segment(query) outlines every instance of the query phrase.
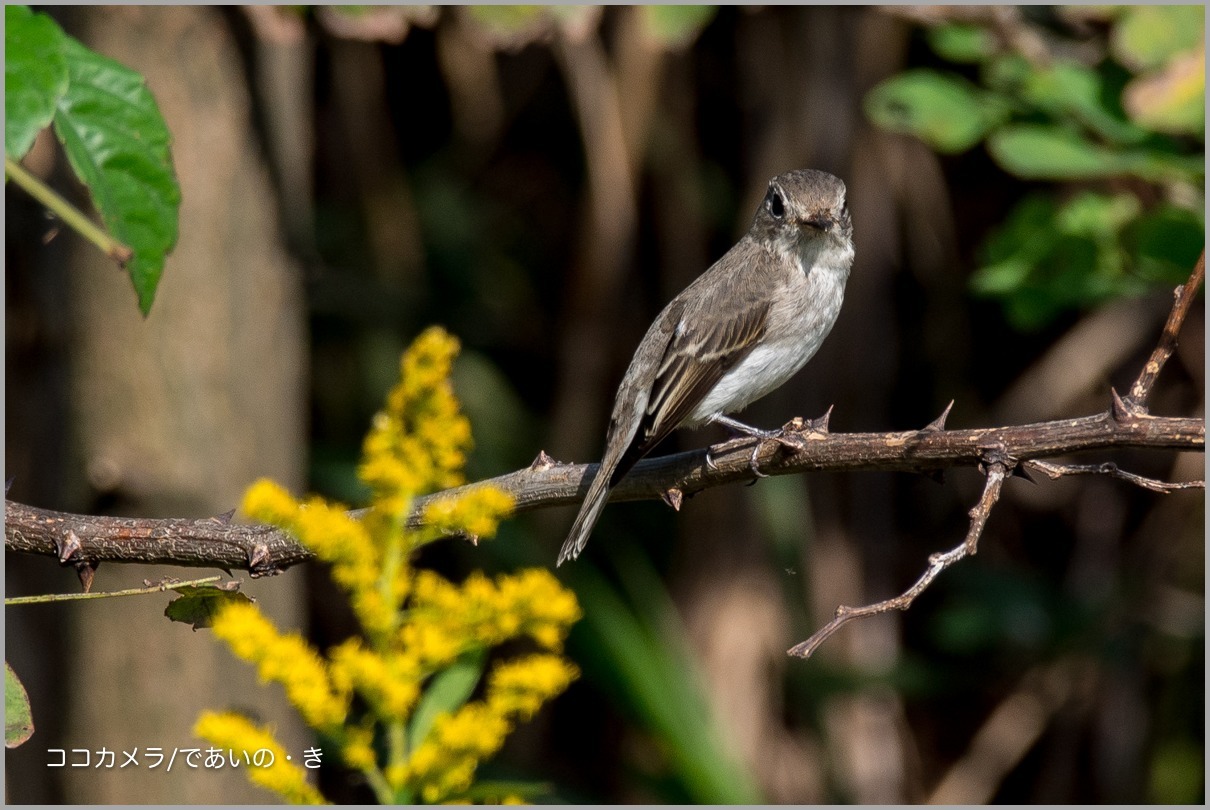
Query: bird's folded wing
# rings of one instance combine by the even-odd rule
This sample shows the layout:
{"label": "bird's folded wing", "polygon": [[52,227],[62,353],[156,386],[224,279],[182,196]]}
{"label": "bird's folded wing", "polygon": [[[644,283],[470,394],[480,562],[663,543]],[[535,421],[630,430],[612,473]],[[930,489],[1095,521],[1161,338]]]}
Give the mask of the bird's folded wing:
{"label": "bird's folded wing", "polygon": [[645,414],[636,438],[640,457],[678,426],[696,407],[726,373],[750,353],[764,335],[771,301],[748,301],[731,313],[715,313],[707,319],[696,319],[693,327],[676,329],[657,371]]}

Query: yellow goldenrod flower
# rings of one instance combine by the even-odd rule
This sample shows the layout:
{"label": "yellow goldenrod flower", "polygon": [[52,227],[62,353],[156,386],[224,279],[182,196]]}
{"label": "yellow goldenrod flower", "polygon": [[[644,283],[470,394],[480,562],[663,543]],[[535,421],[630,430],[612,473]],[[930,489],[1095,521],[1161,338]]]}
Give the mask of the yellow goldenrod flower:
{"label": "yellow goldenrod flower", "polygon": [[253,483],[246,491],[241,508],[244,513],[256,520],[275,525],[292,522],[298,510],[298,505],[285,488],[269,479],[263,478]]}
{"label": "yellow goldenrod flower", "polygon": [[333,679],[348,683],[372,705],[383,718],[395,720],[405,719],[419,697],[422,674],[413,657],[391,653],[384,654],[365,648],[358,639],[351,639],[330,651]]}
{"label": "yellow goldenrod flower", "polygon": [[449,378],[452,362],[459,349],[458,341],[442,329],[434,327],[421,334],[402,356],[400,381],[388,394],[386,408],[376,415],[363,447],[363,459],[358,475],[375,493],[375,501],[384,501],[392,512],[399,513],[411,496],[430,489],[444,489],[462,483],[461,471],[471,444],[470,422],[462,415]]}
{"label": "yellow goldenrod flower", "polygon": [[324,730],[339,726],[344,719],[347,707],[347,696],[335,692],[325,664],[318,654],[297,634],[281,634],[254,604],[232,602],[224,605],[215,616],[213,628],[216,637],[226,642],[236,656],[256,665],[262,681],[274,681],[282,684],[290,701],[312,728]]}
{"label": "yellow goldenrod flower", "polygon": [[515,502],[508,493],[491,486],[474,487],[457,498],[438,498],[425,505],[423,516],[428,529],[436,536],[464,533],[477,539],[494,536],[501,521],[511,513]]}
{"label": "yellow goldenrod flower", "polygon": [[542,704],[564,691],[578,675],[578,670],[559,656],[547,654],[538,654],[499,664],[494,668],[488,680],[488,690],[486,702],[495,712],[503,716],[529,720]]}
{"label": "yellow goldenrod flower", "polygon": [[372,719],[371,722],[347,728],[345,732],[341,755],[345,763],[355,769],[364,770],[373,768],[376,764],[376,754],[373,747],[374,735]]}
{"label": "yellow goldenrod flower", "polygon": [[[200,716],[193,729],[194,735],[206,740],[224,756],[236,759],[246,770],[251,782],[271,791],[288,802],[298,804],[326,804],[323,795],[308,782],[306,770],[286,758],[286,752],[267,729],[256,725],[241,715],[234,713],[220,713],[207,711]],[[271,759],[271,764],[252,764],[256,762],[267,762]]]}
{"label": "yellow goldenrod flower", "polygon": [[[474,572],[458,585],[432,572],[412,569],[409,558],[423,544],[446,535],[492,536],[514,506],[511,496],[491,486],[479,486],[426,503],[420,529],[408,527],[415,496],[458,485],[471,441],[469,421],[462,414],[448,377],[459,343],[441,329],[429,329],[418,338],[401,358],[401,375],[365,440],[359,475],[374,493],[370,509],[359,519],[350,518],[343,506],[314,497],[298,501],[279,485],[263,479],[249,488],[242,507],[248,515],[289,532],[331,566],[333,580],[347,593],[362,634],[331,648],[325,659],[296,634],[280,633],[253,605],[229,604],[218,611],[213,630],[239,657],[256,665],[261,680],[279,682],[307,724],[327,734],[345,763],[361,772],[380,801],[465,801],[479,763],[498,751],[516,721],[527,719],[579,676],[575,667],[556,654],[581,611],[575,597],[546,569],[492,578]],[[495,665],[488,672],[484,697],[432,719],[422,740],[409,739],[425,689],[463,657],[527,635],[546,651]],[[197,733],[243,745],[272,738],[241,717],[208,713],[199,720]],[[292,800],[322,801],[295,769],[250,773],[257,782]],[[347,717],[356,693],[359,716]]]}

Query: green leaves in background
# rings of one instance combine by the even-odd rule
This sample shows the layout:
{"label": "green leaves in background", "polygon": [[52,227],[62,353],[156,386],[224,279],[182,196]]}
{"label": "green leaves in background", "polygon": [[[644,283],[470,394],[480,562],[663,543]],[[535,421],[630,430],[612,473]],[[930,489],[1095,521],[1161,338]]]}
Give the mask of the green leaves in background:
{"label": "green leaves in background", "polygon": [[[1041,327],[1068,309],[1089,307],[1112,297],[1145,293],[1154,285],[1180,283],[1204,246],[1204,7],[1200,6],[1081,7],[1080,17],[1103,27],[1099,45],[1085,32],[1063,42],[1061,24],[1036,39],[1032,53],[1016,52],[1009,38],[988,23],[948,22],[927,28],[926,41],[940,57],[975,68],[978,84],[955,72],[916,68],[875,86],[864,100],[868,117],[883,129],[914,135],[942,154],[961,153],[985,141],[988,154],[1008,173],[1024,180],[1087,185],[1133,177],[1136,183],[1113,191],[1053,191],[1026,197],[982,248],[983,265],[971,278],[976,293],[1002,299],[1008,319],[1022,330]],[[1154,192],[1140,188],[1138,179],[1161,187]],[[1016,24],[1029,28],[1029,15],[1022,15]],[[1050,52],[1039,56],[1039,43]]]}
{"label": "green leaves in background", "polygon": [[50,125],[58,103],[68,88],[68,73],[66,61],[61,51],[64,34],[50,18],[34,14],[25,6],[5,6],[5,153],[16,159],[23,157],[31,147],[38,132]]}
{"label": "green leaves in background", "polygon": [[691,44],[714,17],[717,11],[717,6],[699,5],[649,5],[642,7],[643,19],[647,33],[664,46],[670,48],[685,47]]}
{"label": "green leaves in background", "polygon": [[1120,9],[1121,14],[1113,28],[1110,38],[1110,47],[1115,59],[1135,72],[1160,67],[1177,55],[1196,48],[1203,39],[1205,9],[1204,5],[1154,5],[1150,6],[1127,6]]}
{"label": "green leaves in background", "polygon": [[[50,122],[78,178],[86,185],[108,231],[134,253],[125,263],[144,314],[149,312],[167,255],[177,241],[180,192],[171,160],[170,133],[142,76],[88,49],[62,31],[48,16],[31,13],[27,7],[6,7],[6,149],[8,158],[19,161],[32,145],[36,134]],[[68,212],[56,211],[72,225]]]}
{"label": "green leaves in background", "polygon": [[1009,321],[1021,331],[1037,330],[1066,309],[1088,307],[1116,297],[1141,294],[1155,284],[1180,284],[1196,260],[1202,244],[1202,222],[1195,213],[1166,203],[1143,213],[1140,201],[1128,192],[1110,195],[1086,190],[1060,205],[1051,195],[1036,193],[1025,198],[1014,210],[1008,220],[988,239],[981,253],[982,265],[972,277],[972,287],[977,294],[1002,298]]}
{"label": "green leaves in background", "polygon": [[881,83],[866,96],[864,104],[866,114],[876,125],[891,131],[914,135],[942,153],[955,153],[967,150],[983,139],[989,131],[1004,121],[1008,113],[1007,105],[997,96],[987,93],[962,77],[925,69],[915,69]]}
{"label": "green leaves in background", "polygon": [[17,747],[26,741],[33,733],[34,729],[28,696],[22,684],[6,661],[5,666],[5,746],[9,748]]}

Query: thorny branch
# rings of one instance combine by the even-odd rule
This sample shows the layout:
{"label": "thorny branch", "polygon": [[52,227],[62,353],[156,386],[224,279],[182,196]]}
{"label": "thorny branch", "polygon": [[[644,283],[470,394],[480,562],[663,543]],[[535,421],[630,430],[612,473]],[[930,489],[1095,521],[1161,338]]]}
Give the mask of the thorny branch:
{"label": "thorny branch", "polygon": [[1158,344],[1133,385],[1126,399],[1126,406],[1137,412],[1146,413],[1146,404],[1153,386],[1164,365],[1176,349],[1179,332],[1204,278],[1205,253],[1204,249],[1187,283],[1175,289],[1174,295],[1175,301],[1164,327]]}
{"label": "thorny branch", "polygon": [[[756,459],[763,473],[781,475],[818,470],[845,471],[872,470],[930,473],[958,466],[977,466],[988,477],[979,503],[970,511],[971,523],[964,542],[949,551],[931,555],[928,568],[913,586],[899,596],[864,607],[840,607],[831,623],[788,652],[805,658],[847,621],[906,607],[947,567],[976,551],[977,543],[1007,476],[1032,468],[1053,479],[1072,474],[1104,474],[1162,493],[1205,486],[1203,481],[1166,483],[1123,471],[1111,462],[1087,465],[1054,464],[1039,459],[1081,451],[1119,447],[1204,451],[1204,419],[1152,416],[1145,405],[1157,377],[1177,345],[1177,336],[1204,276],[1204,252],[1189,280],[1176,291],[1176,300],[1156,348],[1125,399],[1112,392],[1112,404],[1103,414],[1010,427],[948,430],[944,427],[950,408],[921,430],[886,433],[828,433],[828,414],[814,421],[797,418],[786,425],[787,437],[757,446]],[[86,592],[101,561],[246,569],[253,577],[276,574],[315,555],[274,526],[232,523],[230,514],[201,519],[151,519],[87,516],[45,510],[5,500],[6,549],[53,556],[77,569]],[[684,499],[702,490],[727,483],[751,479],[752,438],[738,438],[710,448],[711,469],[702,450],[642,460],[615,490],[612,501],[661,499],[678,510]],[[517,513],[579,502],[598,466],[560,463],[542,452],[530,467],[494,478],[415,499],[409,524],[418,528],[426,505],[434,499],[455,497],[474,487],[493,485],[514,496]]]}
{"label": "thorny branch", "polygon": [[970,512],[971,523],[964,541],[948,552],[931,554],[928,568],[910,588],[898,596],[859,608],[839,606],[832,620],[806,640],[791,648],[787,653],[806,659],[828,638],[842,626],[852,620],[896,610],[906,610],[942,571],[958,561],[977,552],[977,544],[992,508],[999,498],[1003,482],[1011,474],[1016,462],[999,451],[992,451],[986,466],[986,482],[980,501]]}

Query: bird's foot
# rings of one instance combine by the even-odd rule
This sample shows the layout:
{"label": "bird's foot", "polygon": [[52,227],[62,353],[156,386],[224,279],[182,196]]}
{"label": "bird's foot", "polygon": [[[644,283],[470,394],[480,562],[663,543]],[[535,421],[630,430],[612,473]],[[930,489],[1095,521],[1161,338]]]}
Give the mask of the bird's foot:
{"label": "bird's foot", "polygon": [[[794,420],[781,428],[772,430],[765,430],[754,427],[720,414],[711,420],[739,434],[746,435],[758,439],[754,445],[749,458],[749,469],[759,478],[766,478],[770,476],[760,470],[759,457],[761,451],[769,441],[793,450],[802,448],[803,442],[801,434],[800,420]],[[707,466],[713,469],[717,469],[708,450],[706,460]]]}

